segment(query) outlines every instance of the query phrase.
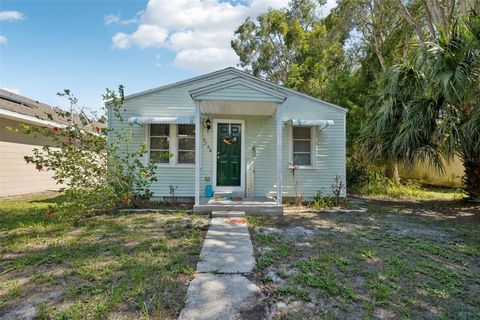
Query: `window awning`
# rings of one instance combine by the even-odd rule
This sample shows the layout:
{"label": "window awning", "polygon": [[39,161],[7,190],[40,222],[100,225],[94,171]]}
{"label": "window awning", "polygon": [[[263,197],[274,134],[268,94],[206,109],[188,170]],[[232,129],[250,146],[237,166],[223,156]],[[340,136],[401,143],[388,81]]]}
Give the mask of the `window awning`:
{"label": "window awning", "polygon": [[301,119],[292,119],[285,121],[292,125],[297,126],[318,126],[322,129],[330,126],[334,126],[334,124],[335,124],[333,120],[319,120]]}
{"label": "window awning", "polygon": [[130,117],[128,120],[129,123],[142,125],[147,124],[195,124],[195,118],[193,117]]}

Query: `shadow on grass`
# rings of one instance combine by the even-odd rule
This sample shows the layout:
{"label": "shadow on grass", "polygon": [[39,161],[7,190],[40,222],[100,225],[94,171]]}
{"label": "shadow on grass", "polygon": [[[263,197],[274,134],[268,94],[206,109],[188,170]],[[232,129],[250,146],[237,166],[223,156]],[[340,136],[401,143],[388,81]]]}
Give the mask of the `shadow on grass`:
{"label": "shadow on grass", "polygon": [[[25,247],[19,246],[14,253],[0,263],[0,278],[2,282],[19,278],[29,277],[30,281],[23,285],[21,293],[13,297],[8,292],[0,293],[0,319],[27,305],[34,305],[36,311],[51,315],[82,318],[87,315],[99,318],[107,317],[110,312],[118,312],[128,318],[155,314],[164,319],[175,318],[183,306],[184,297],[187,287],[186,282],[194,271],[203,238],[201,229],[191,224],[180,228],[175,222],[157,221],[153,218],[147,220],[143,214],[141,219],[145,226],[136,224],[136,215],[128,216],[124,215],[125,220],[116,223],[115,218],[97,217],[83,221],[81,226],[75,227],[72,221],[50,221],[59,224],[54,228],[58,233],[47,230],[28,230],[19,234],[15,233],[3,235],[0,240],[5,243],[25,242]],[[38,294],[51,289],[56,286],[62,292],[56,300],[48,301],[37,298]],[[26,210],[19,210],[16,215],[27,214]],[[48,286],[43,283],[37,279],[48,279]],[[167,236],[175,229],[175,237]],[[61,272],[50,273],[53,269]],[[39,271],[42,277],[35,276]],[[169,219],[177,219],[170,215]],[[1,250],[5,253],[5,247]]]}
{"label": "shadow on grass", "polygon": [[[286,288],[299,288],[308,294],[312,301],[339,318],[380,317],[382,313],[392,318],[476,318],[480,313],[480,300],[478,293],[480,286],[480,234],[479,205],[462,201],[423,200],[419,201],[399,200],[394,201],[363,199],[369,211],[365,213],[346,213],[320,212],[313,210],[288,214],[282,217],[248,217],[260,272],[271,304],[275,305],[276,301],[299,300],[291,291],[286,297],[278,297],[278,292],[286,292]],[[314,317],[315,310],[309,310],[309,305],[297,306],[291,316],[298,316],[298,309],[305,313],[304,318]],[[282,256],[282,250],[287,240],[295,247]],[[272,272],[282,278],[279,283],[274,283],[271,277]]]}
{"label": "shadow on grass", "polygon": [[27,202],[34,204],[37,203],[56,204],[60,204],[66,202],[68,198],[65,194],[61,193],[59,194],[51,194],[51,196],[47,198],[33,199]]}

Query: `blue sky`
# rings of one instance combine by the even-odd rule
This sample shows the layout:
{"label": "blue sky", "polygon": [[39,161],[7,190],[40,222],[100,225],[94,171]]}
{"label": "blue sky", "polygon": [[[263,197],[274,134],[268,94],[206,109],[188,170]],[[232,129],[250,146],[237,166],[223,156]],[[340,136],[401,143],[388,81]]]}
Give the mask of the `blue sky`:
{"label": "blue sky", "polygon": [[[248,16],[255,16],[271,7],[279,8],[285,6],[289,0],[247,0],[243,1],[187,0],[111,1],[17,1],[1,0],[0,5],[0,87],[19,92],[23,95],[52,105],[65,106],[65,101],[55,96],[57,92],[69,87],[80,100],[81,104],[93,109],[99,109],[101,105],[101,96],[105,88],[114,88],[119,84],[125,85],[127,94],[159,86],[229,66],[235,66],[238,60],[229,43],[235,28]],[[327,9],[333,6],[335,0],[329,0]]]}

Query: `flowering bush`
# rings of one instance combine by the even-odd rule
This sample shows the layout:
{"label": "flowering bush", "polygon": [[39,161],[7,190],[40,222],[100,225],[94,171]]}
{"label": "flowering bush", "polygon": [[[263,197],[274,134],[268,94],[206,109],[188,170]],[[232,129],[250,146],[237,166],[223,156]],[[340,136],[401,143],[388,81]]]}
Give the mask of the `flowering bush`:
{"label": "flowering bush", "polygon": [[[111,117],[115,117],[119,125],[115,128],[100,128],[105,121],[105,117],[99,117],[94,113],[87,115],[84,109],[79,107],[77,99],[67,90],[57,95],[68,98],[71,106],[71,112],[56,110],[56,119],[65,124],[60,127],[35,127],[23,125],[24,133],[34,136],[46,136],[52,143],[33,150],[33,154],[24,157],[27,163],[33,164],[38,171],[51,171],[57,183],[63,185],[68,204],[75,210],[106,210],[120,206],[137,206],[139,202],[148,199],[153,195],[150,189],[151,184],[156,181],[154,164],[147,164],[143,163],[143,157],[147,151],[146,144],[137,145],[133,143],[132,125],[123,119],[122,114],[125,110],[124,103],[124,91],[123,86],[119,86],[118,93],[109,89],[103,96],[106,105],[105,110]],[[47,115],[52,121],[55,115]],[[79,114],[75,116],[74,111]]]}

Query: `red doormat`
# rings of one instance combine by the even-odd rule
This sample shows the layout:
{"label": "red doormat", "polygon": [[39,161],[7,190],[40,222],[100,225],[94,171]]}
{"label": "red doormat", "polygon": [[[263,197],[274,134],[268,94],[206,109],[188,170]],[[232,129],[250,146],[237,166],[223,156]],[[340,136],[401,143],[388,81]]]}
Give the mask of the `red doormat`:
{"label": "red doormat", "polygon": [[242,218],[230,218],[225,221],[225,222],[230,223],[236,223],[245,224],[246,222],[246,220]]}

